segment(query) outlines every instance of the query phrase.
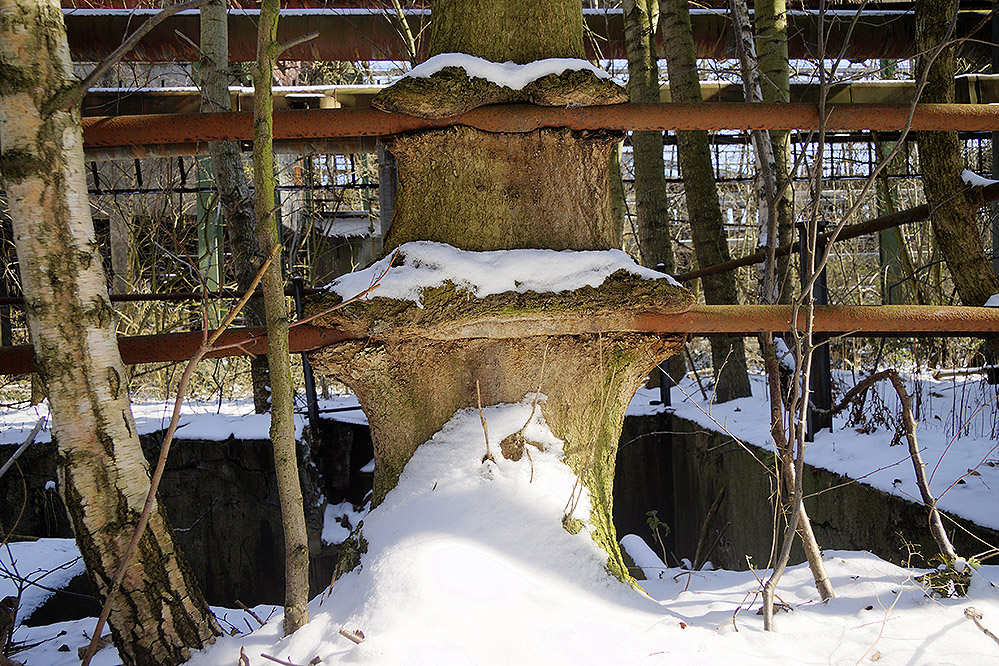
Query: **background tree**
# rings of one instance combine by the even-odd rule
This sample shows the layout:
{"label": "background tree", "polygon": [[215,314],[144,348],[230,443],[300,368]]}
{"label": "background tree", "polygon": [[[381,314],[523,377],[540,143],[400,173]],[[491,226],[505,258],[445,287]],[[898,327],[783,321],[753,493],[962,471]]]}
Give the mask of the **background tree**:
{"label": "background tree", "polygon": [[[262,259],[259,255],[256,236],[256,216],[243,165],[242,153],[237,141],[209,142],[208,149],[229,245],[238,291],[244,291],[256,276],[256,267]],[[199,68],[202,100],[201,113],[227,112],[231,110],[229,86],[233,79],[228,58],[229,45],[228,41],[227,4],[224,0],[211,0],[200,9],[200,43],[201,57]],[[268,367],[266,357],[258,356],[250,359],[251,374],[255,412],[263,413],[269,410]],[[245,324],[250,327],[261,327],[265,325],[264,305],[262,299],[251,299],[243,310]]]}
{"label": "background tree", "polygon": [[[661,265],[664,271],[671,274],[676,272],[674,252],[672,245],[668,198],[665,175],[664,140],[662,131],[633,131],[632,146],[637,227],[640,260],[644,265],[654,268]],[[659,67],[656,40],[659,18],[659,0],[625,0],[623,5],[628,59],[628,95],[632,103],[660,103]],[[678,354],[670,359],[668,371],[675,381],[681,378],[685,371],[684,357]]]}
{"label": "background tree", "polygon": [[[707,131],[677,131],[678,154],[691,233],[698,264],[705,267],[729,261],[730,255],[714,175]],[[687,0],[664,0],[660,9],[671,95],[674,102],[701,103],[702,99]],[[716,379],[715,400],[721,402],[751,395],[743,338],[738,337],[710,336],[713,367]],[[728,272],[701,278],[706,304],[736,304],[738,300],[734,273]]]}
{"label": "background tree", "polygon": [[[982,306],[992,294],[999,293],[999,282],[985,253],[977,221],[977,206],[967,199],[961,176],[964,166],[962,145],[957,132],[926,131],[917,133],[920,166],[925,197],[931,211],[931,224],[940,250],[946,262],[959,297],[963,305]],[[939,47],[952,37],[956,3],[951,0],[917,0],[915,8],[916,23],[917,79],[927,76],[921,101],[928,103],[954,103],[955,44],[946,45],[941,51]]]}
{"label": "background tree", "polygon": [[[281,506],[285,551],[285,605],[284,628],[286,634],[292,633],[308,622],[309,562],[308,540],[299,473],[294,421],[294,385],[291,373],[289,345],[289,315],[285,293],[280,249],[262,278],[268,340],[268,362],[272,393],[270,436],[273,446],[275,470]],[[258,268],[271,247],[282,242],[282,235],[277,221],[275,199],[276,178],[274,168],[273,133],[273,72],[276,59],[285,46],[277,42],[279,0],[263,0],[258,27],[257,62],[253,71],[254,103],[253,153],[255,200],[257,217],[256,234],[258,247],[256,264]]]}
{"label": "background tree", "polygon": [[[785,0],[756,0],[754,5],[756,45],[762,101],[768,103],[786,103],[790,101],[790,82],[787,40],[787,8]],[[793,165],[789,130],[769,130],[776,171],[776,181],[777,246],[787,245],[792,241],[794,218],[794,192],[791,181]],[[790,279],[790,255],[776,258],[776,267],[778,303],[791,303],[794,295],[794,281]]]}
{"label": "background tree", "polygon": [[[63,102],[78,83],[74,81],[60,4],[35,0],[1,0],[0,5],[0,146],[0,173],[8,197],[30,332],[40,376],[48,387],[53,434],[59,448],[59,485],[88,573],[99,595],[105,597],[141,512],[149,486],[149,473],[131,414],[124,369],[118,350],[114,315],[91,218],[84,165],[79,106]],[[113,601],[109,625],[120,656],[126,664],[161,666],[186,662],[189,649],[206,647],[220,631],[174,541],[163,507],[157,503],[140,542],[138,554]]]}

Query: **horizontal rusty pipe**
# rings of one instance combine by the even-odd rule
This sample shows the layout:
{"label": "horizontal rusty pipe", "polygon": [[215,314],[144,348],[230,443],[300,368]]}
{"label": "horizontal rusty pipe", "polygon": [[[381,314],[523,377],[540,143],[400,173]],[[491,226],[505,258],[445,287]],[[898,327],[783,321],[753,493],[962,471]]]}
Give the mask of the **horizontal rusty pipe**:
{"label": "horizontal rusty pipe", "polygon": [[[815,308],[814,329],[816,334],[861,337],[971,336],[988,337],[999,335],[999,308],[984,308],[953,306],[819,306]],[[614,326],[603,326],[598,318],[579,318],[575,331],[567,330],[565,321],[547,317],[552,326],[548,334],[574,334],[625,330],[656,333],[703,335],[710,334],[753,335],[763,332],[783,332],[791,330],[792,308],[788,306],[719,305],[715,306],[695,306],[683,314],[634,314],[624,326],[620,316],[614,317]],[[119,345],[125,364],[160,362],[180,362],[191,358],[203,339],[201,332],[120,338]],[[291,353],[315,349],[353,338],[336,330],[308,325],[292,326],[290,334]],[[233,347],[208,354],[208,358],[266,353],[266,336],[263,329],[229,329],[219,341],[220,346],[243,340],[241,347]],[[35,371],[31,345],[14,347],[0,348],[0,375],[16,375]],[[462,327],[463,335],[470,337],[515,337],[526,321],[508,320],[503,322],[490,321],[484,324],[480,335],[476,335],[474,321]],[[545,334],[545,317],[526,323],[534,335]],[[804,329],[804,319],[798,321],[799,330]]]}
{"label": "horizontal rusty pipe", "polygon": [[[365,108],[274,111],[274,140],[302,140],[339,137],[382,136],[462,124],[489,132],[528,132],[545,127],[561,127],[576,130],[710,130],[817,129],[819,122],[818,106],[811,104],[716,103],[628,104],[570,108],[512,104],[481,107],[451,118],[424,119]],[[177,144],[229,140],[248,140],[252,134],[252,112],[230,112],[206,114],[170,114],[83,118],[84,142],[86,148],[154,144]],[[911,130],[948,130],[991,131],[999,130],[999,105],[941,104],[921,104],[915,109]],[[874,130],[898,130],[904,127],[910,111],[909,105],[847,104],[831,106],[826,125],[827,131]]]}
{"label": "horizontal rusty pipe", "polygon": [[[325,7],[299,11],[283,7],[277,41],[284,42],[317,30],[320,37],[287,50],[281,57],[286,60],[353,61],[405,61],[409,58],[392,16],[386,10],[344,13]],[[850,27],[855,11],[827,12],[823,30],[827,53],[841,53],[848,59],[888,58],[901,59],[915,57],[915,23],[912,11],[898,10],[862,12],[855,26]],[[105,11],[65,11],[68,42],[74,62],[96,62],[102,60],[156,9]],[[197,61],[200,30],[197,12],[182,12],[159,25],[125,58],[141,62]],[[738,57],[727,13],[714,10],[692,10],[690,19],[697,58],[729,59]],[[584,13],[586,26],[593,39],[586,40],[587,58],[626,58],[623,15],[619,9]],[[251,61],[256,59],[256,28],[259,9],[242,8],[229,10],[229,61]],[[987,11],[961,11],[956,25],[957,56],[974,59],[990,57],[988,24],[982,21]],[[816,11],[787,11],[789,57],[811,59],[819,52],[819,23]],[[406,16],[414,35],[422,31],[431,18],[430,12],[406,11]],[[420,59],[426,58],[426,40],[420,40]],[[661,32],[657,36],[661,46],[666,35]],[[600,54],[594,53],[593,44],[600,44]]]}
{"label": "horizontal rusty pipe", "polygon": [[[844,226],[836,238],[837,242],[928,219],[931,211],[926,203],[912,208],[868,220],[857,224]],[[743,257],[693,271],[673,275],[674,280],[684,283],[699,278],[731,271],[741,267],[759,264],[767,259],[767,250],[764,249]],[[999,182],[988,185],[971,187],[967,193],[968,199],[979,205],[999,200]],[[793,243],[776,248],[775,253],[776,258],[786,256],[798,250],[798,243]],[[828,234],[818,234],[817,244],[820,249],[828,242]]]}
{"label": "horizontal rusty pipe", "polygon": [[[124,363],[129,365],[141,363],[166,362],[183,362],[192,358],[204,339],[202,331],[126,337],[119,338],[119,349]],[[217,348],[239,343],[240,347],[230,347],[211,351],[203,358],[216,358],[234,356],[267,354],[267,337],[265,328],[234,328],[223,332],[216,344]],[[291,353],[302,353],[348,339],[335,330],[304,324],[290,328],[289,343]],[[13,375],[35,372],[34,351],[31,344],[0,348],[0,375]]]}

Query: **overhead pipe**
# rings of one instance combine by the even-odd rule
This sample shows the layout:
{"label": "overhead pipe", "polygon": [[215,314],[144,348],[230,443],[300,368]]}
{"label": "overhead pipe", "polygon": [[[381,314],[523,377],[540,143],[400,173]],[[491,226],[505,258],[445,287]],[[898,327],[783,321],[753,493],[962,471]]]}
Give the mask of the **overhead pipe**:
{"label": "overhead pipe", "polygon": [[[452,329],[454,339],[483,337],[494,338],[518,337],[526,329],[533,335],[576,335],[585,333],[627,331],[669,334],[703,335],[720,334],[750,336],[765,332],[778,333],[805,329],[805,309],[800,311],[796,327],[792,327],[793,306],[727,305],[701,306],[679,314],[640,313],[626,317],[615,315],[603,324],[600,317],[582,317],[568,320],[542,317],[526,320],[485,321],[479,328],[474,321]],[[814,308],[814,333],[826,336],[866,337],[917,337],[970,336],[989,337],[999,335],[999,308],[951,306],[888,306],[823,306]],[[203,332],[188,332],[119,338],[119,346],[124,363],[181,362],[192,358],[203,339]],[[205,358],[265,354],[267,350],[266,330],[259,329],[230,329],[223,334],[218,344],[231,346],[209,352]],[[334,329],[304,324],[290,328],[290,351],[296,354],[363,336],[349,335]],[[0,348],[0,375],[16,375],[35,371],[33,347],[29,345]]]}
{"label": "overhead pipe", "polygon": [[[282,60],[323,61],[408,61],[408,55],[392,19],[385,9],[282,8],[278,39],[281,43],[318,30],[318,38],[291,48],[282,54]],[[850,33],[855,10],[827,11],[823,30],[827,55],[841,55],[848,59],[905,59],[915,57],[915,23],[912,11],[893,9],[863,12]],[[102,61],[136,27],[156,13],[157,9],[64,9],[71,58],[78,63]],[[155,28],[124,59],[137,62],[199,61],[200,24],[196,10],[175,14]],[[697,8],[690,13],[697,58],[730,59],[737,57],[729,19],[724,11]],[[593,37],[586,40],[587,59],[626,59],[623,19],[621,9],[584,11],[587,32]],[[985,11],[960,11],[956,29],[958,57],[983,60],[990,55],[990,38]],[[818,55],[819,19],[816,10],[794,10],[787,12],[789,56],[793,59],[815,59]],[[258,9],[229,9],[229,57],[231,61],[253,61],[256,57]],[[430,21],[431,13],[425,10],[408,10],[404,13],[415,35]],[[420,40],[424,51],[417,56],[425,59],[426,40]],[[665,37],[661,32],[656,36],[661,45]]]}
{"label": "overhead pipe", "polygon": [[[776,130],[816,130],[820,123],[818,105],[799,103],[718,103],[627,104],[568,108],[515,104],[484,106],[456,116],[429,119],[384,112],[372,108],[291,110],[274,111],[274,140],[308,140],[324,138],[384,136],[414,131],[463,125],[490,132],[530,132],[546,126],[576,130]],[[166,114],[83,118],[85,148],[156,144],[183,144],[229,140],[245,141],[251,137],[253,118],[249,111],[205,114]],[[910,130],[945,130],[992,131],[999,126],[999,105],[945,104],[920,104],[914,110]],[[830,106],[825,125],[829,132],[861,130],[886,131],[904,129],[910,113],[910,105],[847,104]]]}

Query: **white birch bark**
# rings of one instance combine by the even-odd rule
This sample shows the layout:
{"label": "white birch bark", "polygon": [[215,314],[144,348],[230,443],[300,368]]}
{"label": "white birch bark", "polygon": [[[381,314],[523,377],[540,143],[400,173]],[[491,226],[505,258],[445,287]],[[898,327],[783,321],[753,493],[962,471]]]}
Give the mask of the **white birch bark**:
{"label": "white birch bark", "polygon": [[[52,100],[74,82],[60,4],[52,0],[0,0],[0,173],[8,197],[32,343],[41,376],[48,389],[54,436],[59,448],[60,468],[59,483],[89,575],[104,596],[142,509],[149,486],[149,474],[133,422],[123,366],[118,350],[115,324],[90,212],[85,173],[79,108],[62,108]],[[110,618],[114,641],[125,664],[178,664],[187,659],[189,649],[205,647],[219,630],[174,541],[161,506],[153,514],[135,562],[122,584]]]}

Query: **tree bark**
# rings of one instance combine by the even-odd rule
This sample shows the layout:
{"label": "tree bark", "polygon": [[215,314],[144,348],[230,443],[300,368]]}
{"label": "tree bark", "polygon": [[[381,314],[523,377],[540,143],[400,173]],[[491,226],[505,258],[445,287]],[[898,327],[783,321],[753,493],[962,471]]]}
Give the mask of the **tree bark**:
{"label": "tree bark", "polygon": [[[790,101],[790,94],[786,0],[759,0],[754,2],[756,35],[756,46],[761,84],[762,102],[773,103]],[[777,225],[777,247],[792,243],[794,217],[794,190],[791,184],[793,165],[789,132],[785,130],[769,130],[776,168],[775,174],[778,197],[776,201]],[[776,267],[778,303],[789,304],[793,301],[795,281],[791,278],[790,256],[777,257]]]}
{"label": "tree bark", "polygon": [[[238,290],[243,292],[253,280],[260,261],[256,236],[256,216],[243,166],[242,154],[237,141],[209,142],[208,152],[223,214]],[[226,3],[222,0],[212,0],[200,9],[201,35],[200,46],[202,54],[199,66],[201,78],[201,113],[226,112],[232,110],[228,86],[232,79],[228,59],[228,37]],[[258,356],[250,359],[251,376],[255,411],[262,414],[269,410],[269,376],[266,356]],[[250,327],[261,327],[265,325],[264,305],[261,299],[253,299],[245,307],[243,313],[245,324]]]}
{"label": "tree bark", "polygon": [[[283,282],[281,254],[280,250],[262,278],[268,337],[268,362],[272,393],[270,436],[273,445],[275,468],[281,506],[285,548],[285,584],[286,588],[284,630],[287,636],[308,622],[309,562],[308,540],[294,431],[294,387],[291,373],[288,335],[289,317]],[[262,257],[282,238],[275,213],[275,175],[274,171],[272,71],[281,46],[277,41],[279,0],[263,0],[258,27],[258,57],[254,73],[254,180],[257,217],[256,231],[258,255]]]}
{"label": "tree bark", "polygon": [[510,61],[521,64],[545,58],[585,58],[581,2],[570,0],[537,0],[520,2],[483,0],[435,0],[433,4],[434,19],[430,24],[430,55],[453,52],[473,55],[498,63]]}
{"label": "tree bark", "polygon": [[[926,132],[917,133],[922,180],[925,196],[931,210],[931,223],[936,239],[962,303],[971,306],[981,306],[992,294],[999,293],[999,282],[984,251],[982,239],[976,220],[978,206],[971,203],[964,194],[965,186],[960,176],[964,166],[962,147],[957,132]],[[921,55],[917,60],[917,79],[926,74],[926,83],[921,102],[953,103],[954,99],[954,46],[947,46],[931,64],[929,58],[946,36],[953,17],[955,5],[951,0],[919,0],[916,4],[916,49]]]}
{"label": "tree bark", "polygon": [[[517,402],[539,389],[549,398],[539,406],[553,432],[565,441],[566,460],[590,493],[592,538],[608,554],[607,569],[622,580],[631,580],[624,565],[611,516],[614,466],[624,412],[639,383],[657,363],[680,348],[681,338],[642,334],[534,336],[510,340],[476,338],[445,342],[427,338],[418,327],[399,335],[340,345],[316,354],[313,367],[343,379],[357,394],[371,424],[375,453],[375,504],[393,488],[412,454],[460,408],[496,403]],[[620,232],[612,213],[608,173],[612,150],[620,134],[547,129],[526,133],[488,133],[463,126],[396,137],[388,144],[398,164],[399,188],[387,250],[405,241],[432,240],[475,251],[521,248],[588,250],[620,247]],[[582,55],[582,9],[580,0],[475,0],[471,2],[435,2],[431,54],[458,51],[494,60],[524,63],[539,58]],[[426,316],[477,301],[451,287],[424,294],[424,308],[413,315]],[[399,312],[413,312],[401,301],[374,298],[388,308],[377,317],[379,331],[402,331]],[[574,311],[569,295],[543,294],[548,309]],[[657,281],[678,304],[689,305],[689,292]],[[352,320],[369,305],[354,302],[336,314]],[[551,86],[570,85],[571,76],[551,78]],[[577,532],[582,526],[565,519],[564,528]],[[498,316],[517,309],[503,303]],[[592,302],[577,305],[588,312]],[[632,289],[617,296],[635,295]]]}
{"label": "tree bark", "polygon": [[[141,512],[149,486],[149,473],[131,414],[124,369],[118,350],[114,319],[90,213],[85,173],[79,108],[64,109],[52,100],[73,82],[60,4],[27,0],[0,0],[0,69],[4,74],[0,93],[0,171],[9,202],[31,336],[40,373],[49,390],[50,410],[60,458],[59,484],[87,570],[99,594],[105,597]],[[220,631],[172,537],[171,528],[161,505],[155,506],[134,562],[114,599],[110,619],[113,638],[122,660],[128,665],[172,665],[187,661],[189,650],[206,647]]]}
{"label": "tree bark", "polygon": [[[694,247],[699,266],[709,266],[728,261],[730,257],[717,191],[706,131],[677,131],[678,153]],[[670,90],[674,102],[701,102],[701,96],[687,0],[665,0],[661,7]],[[743,339],[714,336],[710,340],[716,384],[715,399],[720,402],[751,395]],[[734,304],[738,302],[734,273],[727,273],[701,278],[707,304]]]}
{"label": "tree bark", "polygon": [[[636,131],[632,133],[634,184],[640,255],[643,264],[653,268],[662,263],[667,274],[676,272],[670,233],[662,132]],[[628,85],[629,98],[632,103],[659,103],[659,73],[655,40],[658,21],[658,0],[625,0],[624,7],[629,76]]]}

